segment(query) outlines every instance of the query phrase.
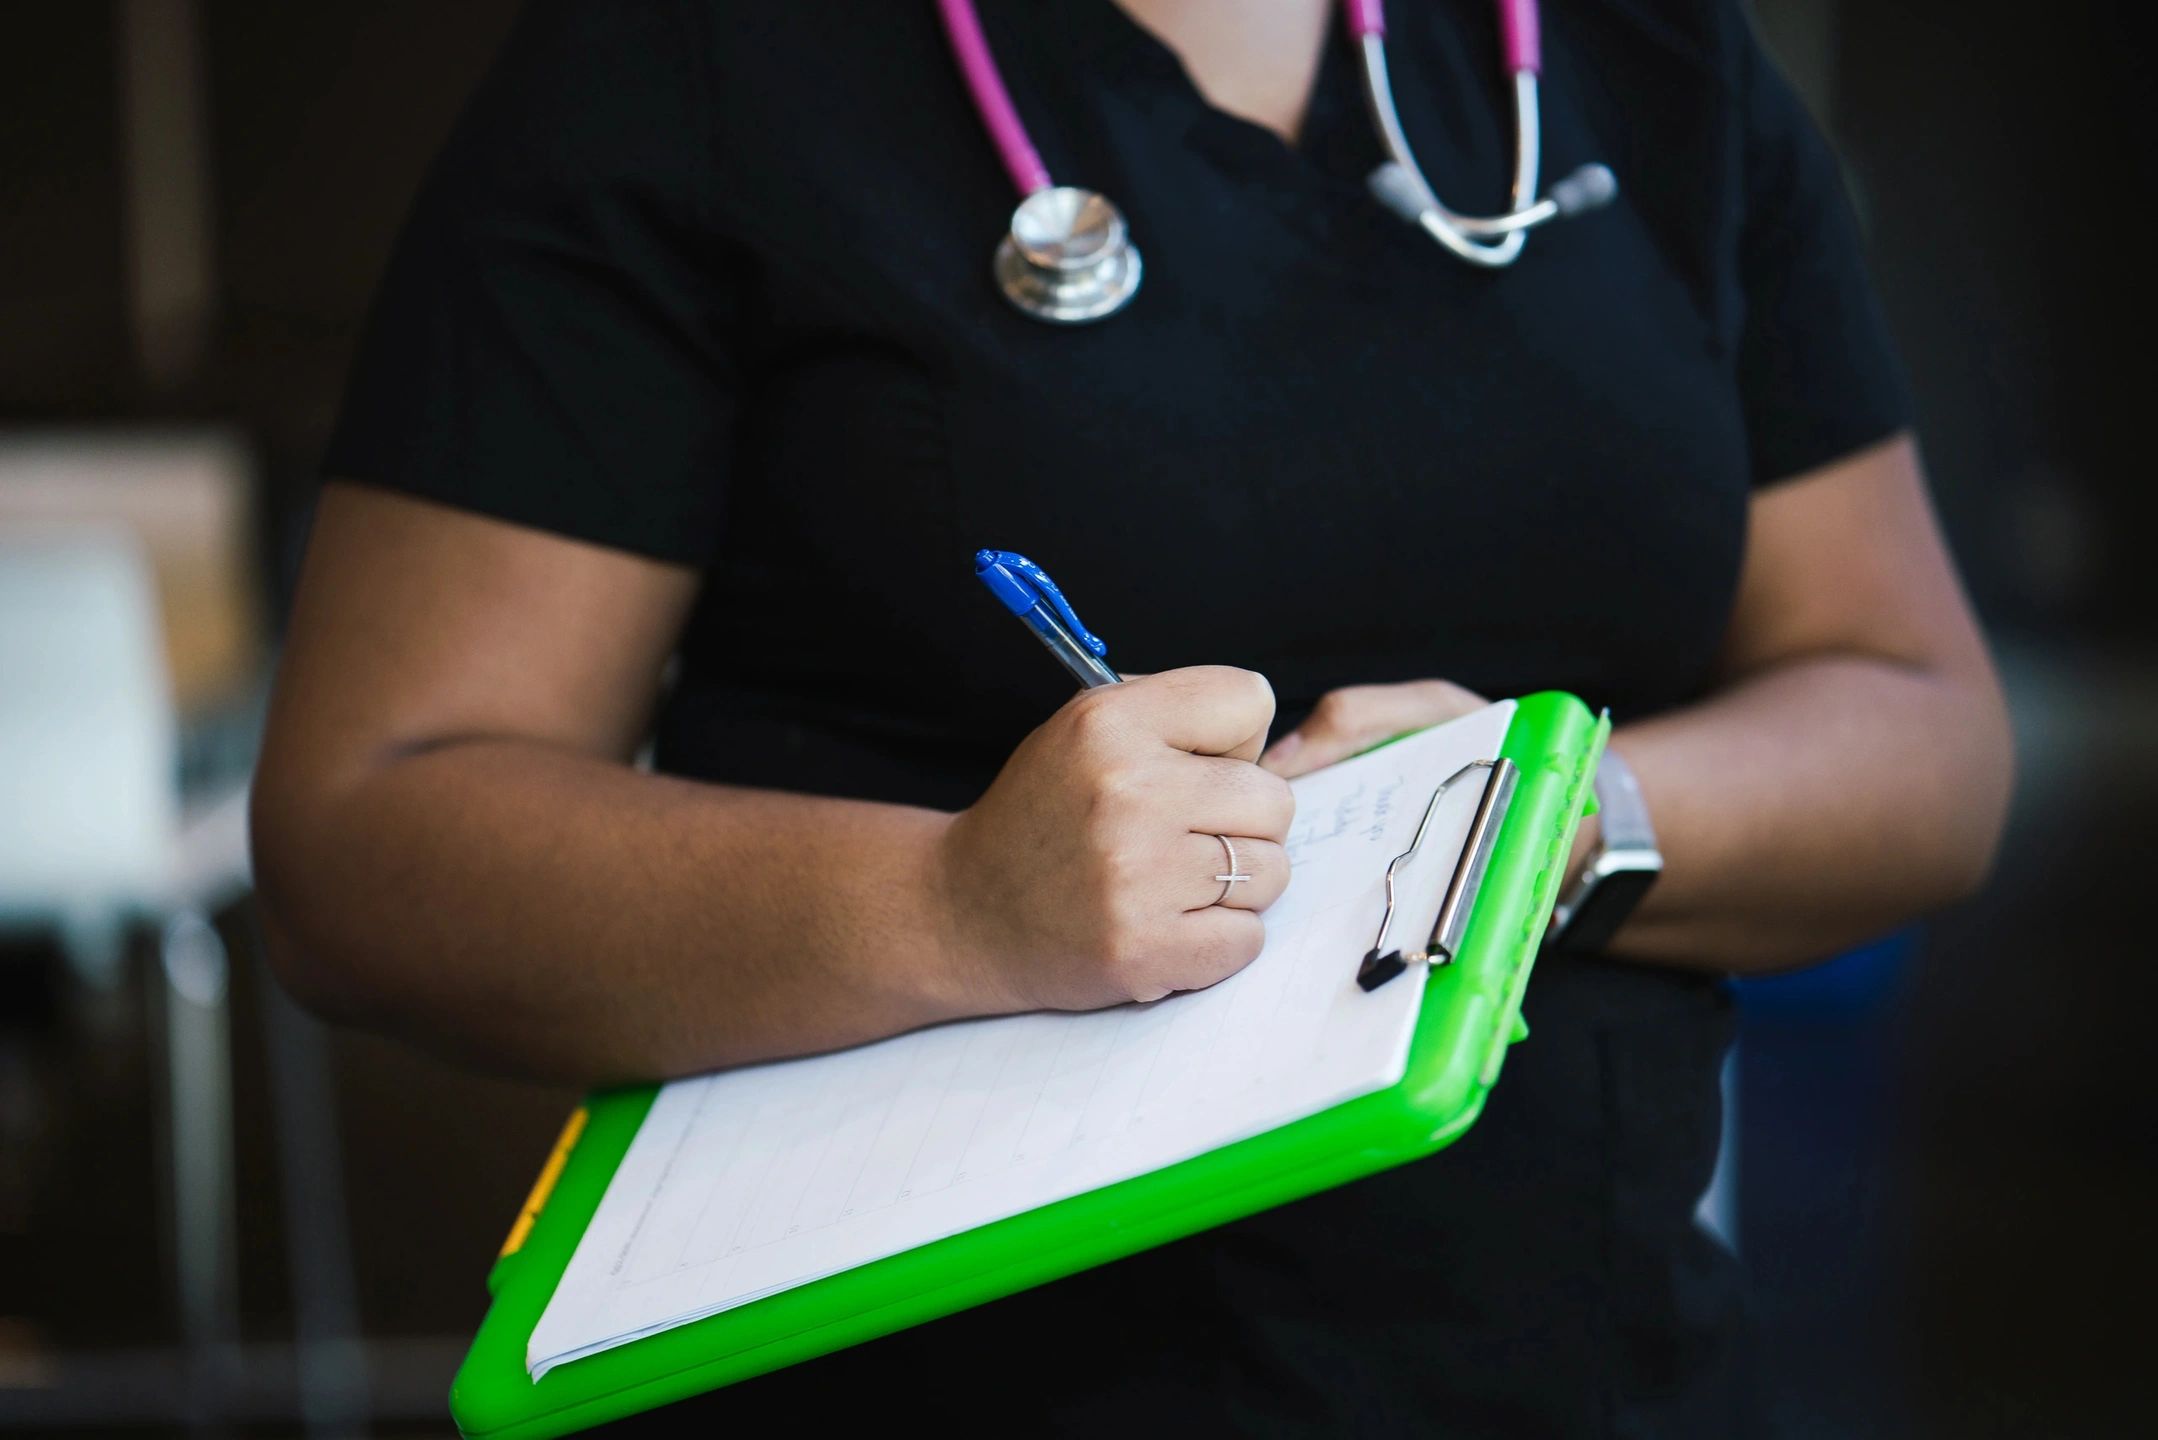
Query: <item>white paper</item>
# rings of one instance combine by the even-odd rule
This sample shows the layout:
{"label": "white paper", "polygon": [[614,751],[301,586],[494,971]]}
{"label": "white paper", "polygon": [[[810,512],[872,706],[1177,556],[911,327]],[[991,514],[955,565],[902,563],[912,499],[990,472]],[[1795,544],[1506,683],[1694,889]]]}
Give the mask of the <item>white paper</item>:
{"label": "white paper", "polygon": [[[1406,847],[1434,787],[1465,762],[1496,757],[1514,709],[1509,701],[1296,781],[1290,887],[1266,914],[1267,944],[1250,967],[1206,990],[1087,1014],[1046,1013],[958,1022],[829,1055],[740,1068],[665,1085],[636,1135],[527,1345],[530,1374],[843,1270],[1204,1153],[1398,1082],[1402,1074],[1426,978],[1422,966],[1369,994],[1355,986],[1355,972],[1377,929],[1386,863]],[[1402,872],[1395,944],[1424,938],[1473,816],[1476,786],[1443,801],[1421,852]]]}

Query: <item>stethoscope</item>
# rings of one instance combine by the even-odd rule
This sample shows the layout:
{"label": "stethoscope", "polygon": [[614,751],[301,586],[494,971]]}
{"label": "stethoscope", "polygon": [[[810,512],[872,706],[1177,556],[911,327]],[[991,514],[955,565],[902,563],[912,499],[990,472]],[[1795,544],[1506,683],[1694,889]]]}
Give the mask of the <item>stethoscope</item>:
{"label": "stethoscope", "polygon": [[[1022,198],[994,255],[993,272],[1000,290],[1020,311],[1041,320],[1071,324],[1103,319],[1128,305],[1139,287],[1144,267],[1119,209],[1098,191],[1055,184],[1015,110],[980,25],[973,0],[937,0],[947,37],[984,127]],[[1614,174],[1602,164],[1583,165],[1536,199],[1540,161],[1540,22],[1536,0],[1497,0],[1505,68],[1512,81],[1515,117],[1514,169],[1509,210],[1491,217],[1464,216],[1443,206],[1412,155],[1395,108],[1387,71],[1382,0],[1343,0],[1344,19],[1361,52],[1365,93],[1372,120],[1390,158],[1367,181],[1375,197],[1468,263],[1493,269],[1514,263],[1532,228],[1605,205],[1618,193]]]}

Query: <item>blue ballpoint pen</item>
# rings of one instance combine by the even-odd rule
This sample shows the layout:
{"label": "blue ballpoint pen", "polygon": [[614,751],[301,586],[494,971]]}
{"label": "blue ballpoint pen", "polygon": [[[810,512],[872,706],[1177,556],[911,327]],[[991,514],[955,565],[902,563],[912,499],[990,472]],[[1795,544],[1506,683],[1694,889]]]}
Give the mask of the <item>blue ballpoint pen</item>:
{"label": "blue ballpoint pen", "polygon": [[1033,562],[1015,552],[981,549],[975,555],[975,573],[1002,604],[1022,621],[1085,689],[1122,682],[1121,676],[1104,661],[1107,644],[1087,631],[1051,577]]}

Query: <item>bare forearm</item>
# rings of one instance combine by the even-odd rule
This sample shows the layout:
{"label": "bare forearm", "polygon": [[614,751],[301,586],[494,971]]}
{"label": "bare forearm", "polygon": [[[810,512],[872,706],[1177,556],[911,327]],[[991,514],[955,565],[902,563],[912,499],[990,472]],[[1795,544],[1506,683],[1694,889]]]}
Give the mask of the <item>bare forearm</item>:
{"label": "bare forearm", "polygon": [[1968,892],[1989,865],[2008,797],[2008,731],[1997,691],[1985,673],[1946,674],[1869,657],[1831,655],[1789,661],[1744,679],[1700,704],[1620,730],[1613,742],[1638,774],[1665,856],[1665,873],[1615,940],[1613,952],[1642,961],[1735,970],[1768,970],[1808,962],[1874,936]]}
{"label": "bare forearm", "polygon": [[[688,568],[354,485],[327,485],[297,594],[255,784],[253,850],[272,956],[288,987],[319,1012],[419,1039],[469,1062],[588,1083],[649,1078],[834,1049],[965,1015],[1108,1006],[1211,985],[1255,958],[1265,938],[1258,914],[1286,884],[1291,791],[1252,763],[1273,719],[1273,692],[1260,675],[1224,667],[1190,667],[1076,695],[1017,745],[986,792],[961,814],[639,775],[626,761],[649,729],[664,667],[695,604],[696,575]],[[1219,835],[1234,835],[1253,882],[1222,900],[1209,882]]]}
{"label": "bare forearm", "polygon": [[949,817],[919,809],[695,784],[520,740],[476,740],[445,745],[390,762],[333,794],[258,809],[258,854],[273,945],[288,982],[319,1007],[485,1063],[585,1083],[659,1077],[759,1059],[837,1048],[992,1006],[942,935],[934,849]]}

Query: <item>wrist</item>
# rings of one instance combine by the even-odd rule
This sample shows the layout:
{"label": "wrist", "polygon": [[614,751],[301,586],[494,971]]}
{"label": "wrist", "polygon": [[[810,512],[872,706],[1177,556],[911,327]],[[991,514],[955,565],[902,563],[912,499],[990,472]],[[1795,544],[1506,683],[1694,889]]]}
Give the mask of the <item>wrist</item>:
{"label": "wrist", "polygon": [[1607,747],[1595,781],[1597,810],[1577,827],[1576,839],[1553,918],[1551,942],[1561,949],[1591,951],[1604,949],[1656,881],[1663,863],[1643,798],[1630,766],[1616,750]]}
{"label": "wrist", "polygon": [[1009,1013],[1035,1008],[1013,992],[992,925],[985,922],[986,908],[967,881],[971,868],[966,857],[971,831],[968,812],[936,815],[921,857],[921,880],[916,892],[926,899],[921,925],[926,951],[922,971],[929,998],[950,1018]]}

